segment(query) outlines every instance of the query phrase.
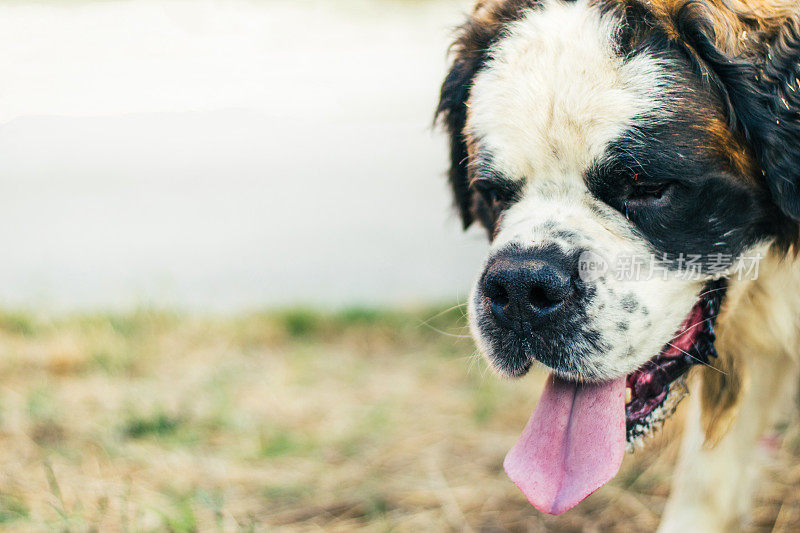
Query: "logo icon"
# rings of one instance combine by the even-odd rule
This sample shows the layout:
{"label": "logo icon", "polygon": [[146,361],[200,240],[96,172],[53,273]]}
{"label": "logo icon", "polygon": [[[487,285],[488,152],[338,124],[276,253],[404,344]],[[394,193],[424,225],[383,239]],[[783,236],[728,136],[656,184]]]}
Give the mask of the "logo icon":
{"label": "logo icon", "polygon": [[578,270],[579,276],[582,281],[587,282],[595,281],[603,277],[609,269],[609,265],[605,258],[595,252],[589,251],[585,251],[579,256]]}

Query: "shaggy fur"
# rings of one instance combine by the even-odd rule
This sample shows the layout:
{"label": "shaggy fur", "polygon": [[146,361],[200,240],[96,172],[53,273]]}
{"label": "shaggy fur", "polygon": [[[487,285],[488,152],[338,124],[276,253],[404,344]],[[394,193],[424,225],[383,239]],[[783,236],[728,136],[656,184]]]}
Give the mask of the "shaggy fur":
{"label": "shaggy fur", "polygon": [[757,440],[779,413],[797,380],[800,314],[800,269],[796,261],[800,212],[800,7],[795,0],[480,0],[460,30],[452,49],[454,61],[442,87],[437,115],[450,136],[450,183],[464,227],[481,222],[492,241],[489,260],[522,250],[555,249],[569,262],[586,251],[607,258],[623,255],[662,257],[668,274],[644,281],[601,279],[576,284],[576,297],[555,321],[524,332],[505,330],[490,314],[480,277],[469,300],[470,322],[477,345],[501,375],[522,376],[537,359],[562,375],[588,381],[624,375],[646,364],[675,333],[709,277],[684,280],[674,260],[684,254],[725,255],[728,275],[742,255],[762,257],[757,279],[732,279],[717,325],[718,368],[698,370],[692,386],[694,411],[687,429],[682,460],[662,526],[663,531],[728,531],[746,517]]}

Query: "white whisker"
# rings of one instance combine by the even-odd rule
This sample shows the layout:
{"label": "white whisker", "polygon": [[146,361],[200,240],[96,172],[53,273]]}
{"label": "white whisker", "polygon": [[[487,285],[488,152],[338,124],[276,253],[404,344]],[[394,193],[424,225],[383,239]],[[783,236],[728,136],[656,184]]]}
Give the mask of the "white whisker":
{"label": "white whisker", "polygon": [[674,345],[669,342],[667,344],[672,347],[680,351],[686,355],[699,363],[720,373],[724,375],[728,375],[725,372],[695,357],[689,353]]}

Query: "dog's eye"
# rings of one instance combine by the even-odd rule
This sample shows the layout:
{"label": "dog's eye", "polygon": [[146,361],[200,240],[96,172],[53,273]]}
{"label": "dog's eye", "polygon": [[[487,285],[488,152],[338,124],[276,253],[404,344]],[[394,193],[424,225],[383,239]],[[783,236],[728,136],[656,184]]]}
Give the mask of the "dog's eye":
{"label": "dog's eye", "polygon": [[478,190],[488,204],[491,205],[497,204],[501,202],[500,194],[499,194],[498,190],[492,187],[481,187],[483,188],[478,188]]}
{"label": "dog's eye", "polygon": [[483,181],[478,181],[473,184],[474,189],[477,190],[487,204],[493,207],[500,204],[503,200],[501,192],[498,188],[491,183]]}
{"label": "dog's eye", "polygon": [[628,201],[643,202],[662,199],[671,187],[672,183],[634,183],[632,186],[628,195]]}
{"label": "dog's eye", "polygon": [[501,181],[489,180],[485,180],[481,179],[473,182],[472,186],[482,197],[487,204],[494,208],[502,208],[510,201],[512,201],[516,194],[516,190],[513,185]]}

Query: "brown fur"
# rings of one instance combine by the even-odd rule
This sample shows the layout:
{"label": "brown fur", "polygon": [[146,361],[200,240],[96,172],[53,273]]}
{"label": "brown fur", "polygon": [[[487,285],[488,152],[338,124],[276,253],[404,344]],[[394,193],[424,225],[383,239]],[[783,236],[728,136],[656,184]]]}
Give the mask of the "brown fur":
{"label": "brown fur", "polygon": [[719,342],[719,359],[713,363],[713,367],[704,367],[700,369],[701,387],[701,422],[705,435],[705,446],[712,449],[728,432],[733,421],[738,413],[738,408],[747,384],[747,378],[745,360],[735,346],[725,346],[723,342]]}
{"label": "brown fur", "polygon": [[705,16],[710,17],[716,30],[717,45],[730,54],[747,53],[748,49],[758,46],[771,39],[787,18],[797,14],[797,2],[792,0],[643,0],[642,4],[650,8],[660,21],[670,28],[675,36],[680,36],[680,32],[675,28],[674,21],[681,10],[686,9],[702,10]]}

